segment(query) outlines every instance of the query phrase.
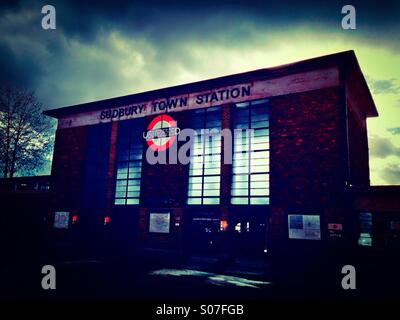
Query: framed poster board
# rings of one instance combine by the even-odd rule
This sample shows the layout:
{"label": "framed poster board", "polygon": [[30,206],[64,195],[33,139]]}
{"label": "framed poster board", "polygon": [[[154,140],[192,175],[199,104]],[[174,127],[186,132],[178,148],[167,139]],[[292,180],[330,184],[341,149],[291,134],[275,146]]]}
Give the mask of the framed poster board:
{"label": "framed poster board", "polygon": [[295,239],[316,240],[321,240],[320,217],[319,215],[301,215],[298,214],[294,215],[288,215],[288,219],[289,239]]}
{"label": "framed poster board", "polygon": [[54,228],[57,229],[68,229],[69,223],[69,212],[55,212],[54,221]]}
{"label": "framed poster board", "polygon": [[166,212],[162,213],[150,213],[149,226],[149,232],[152,233],[162,233],[166,234],[170,233],[170,214],[169,212]]}

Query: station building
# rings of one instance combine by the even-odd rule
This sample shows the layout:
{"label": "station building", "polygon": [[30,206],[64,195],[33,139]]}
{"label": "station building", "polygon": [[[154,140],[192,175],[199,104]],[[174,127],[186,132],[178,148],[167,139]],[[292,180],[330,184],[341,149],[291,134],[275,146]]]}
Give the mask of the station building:
{"label": "station building", "polygon": [[[369,244],[373,240],[371,204],[365,201],[366,194],[377,191],[370,187],[367,129],[367,118],[379,115],[353,50],[347,51],[290,64],[130,95],[45,111],[47,115],[58,119],[51,176],[50,229],[53,243],[63,249],[89,252],[103,250],[127,251],[137,248],[166,249],[189,253],[210,253],[227,252],[234,255],[261,255],[267,252],[312,252]],[[150,163],[147,154],[151,148],[156,156],[171,160],[171,150],[180,150],[186,143],[179,137],[186,128],[195,129],[196,135],[189,150],[189,163]],[[224,130],[242,129],[252,134],[232,138],[231,148],[225,142]],[[400,216],[397,208],[383,208],[391,214],[386,223],[396,228]],[[394,186],[392,191],[398,196],[399,190]],[[210,138],[205,129],[213,131]]]}

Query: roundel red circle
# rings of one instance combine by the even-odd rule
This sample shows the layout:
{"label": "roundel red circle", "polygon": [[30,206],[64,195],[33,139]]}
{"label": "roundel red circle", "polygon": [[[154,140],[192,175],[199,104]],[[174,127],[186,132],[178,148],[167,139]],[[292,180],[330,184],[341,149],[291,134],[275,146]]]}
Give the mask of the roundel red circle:
{"label": "roundel red circle", "polygon": [[[154,118],[148,125],[147,130],[150,131],[159,129],[172,128],[177,128],[177,123],[171,116],[163,114],[164,115],[159,115]],[[150,148],[156,151],[163,151],[169,148],[176,139],[176,135],[171,135],[173,136],[166,137],[146,138],[146,141]]]}

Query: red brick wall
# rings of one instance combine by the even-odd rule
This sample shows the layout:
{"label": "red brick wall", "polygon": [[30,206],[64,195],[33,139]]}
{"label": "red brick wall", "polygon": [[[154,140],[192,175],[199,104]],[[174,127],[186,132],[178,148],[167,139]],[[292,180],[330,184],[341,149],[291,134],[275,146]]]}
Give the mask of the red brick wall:
{"label": "red brick wall", "polygon": [[369,185],[369,164],[368,143],[366,123],[365,118],[358,117],[358,121],[356,120],[358,116],[349,110],[348,113],[348,125],[349,147],[349,159],[350,171],[349,182],[353,185],[360,185],[364,186]]}
{"label": "red brick wall", "polygon": [[107,200],[107,214],[109,214],[109,209],[110,211],[114,202],[114,196],[115,174],[115,165],[117,148],[118,126],[118,122],[113,122],[111,128],[110,140],[109,157],[107,176],[107,192],[106,196]]}
{"label": "red brick wall", "polygon": [[[143,154],[142,170],[141,193],[141,203],[146,207],[163,207],[167,206],[174,207],[180,207],[186,205],[187,191],[187,167],[179,163],[175,164],[157,164],[151,165],[146,160],[146,153]],[[179,114],[173,114],[173,118],[177,121],[178,127],[185,128],[188,119],[185,119],[185,113],[181,113]],[[153,118],[149,117],[145,127]],[[147,145],[144,141],[144,149],[146,151]]]}
{"label": "red brick wall", "polygon": [[344,178],[341,145],[344,141],[341,132],[339,98],[339,88],[331,88],[316,91],[287,95],[270,99],[270,108],[271,186],[271,205],[283,208],[318,208],[335,204],[344,186]]}
{"label": "red brick wall", "polygon": [[52,207],[56,210],[67,210],[76,209],[80,207],[85,152],[87,132],[87,127],[78,127],[76,128],[57,130],[56,135],[53,160],[52,164],[51,189]]}
{"label": "red brick wall", "polygon": [[[345,142],[341,122],[339,88],[326,89],[271,98],[270,103],[271,187],[271,208],[272,212],[270,233],[278,236],[287,237],[287,213],[297,209],[305,213],[324,213],[323,208],[336,207],[340,201],[345,179],[343,160],[343,146]],[[153,244],[158,246],[175,247],[181,243],[184,210],[187,194],[187,167],[181,164],[171,165],[150,165],[143,161],[141,195],[143,201],[142,208],[136,211],[138,227],[138,237],[142,244]],[[53,168],[53,208],[68,210],[79,208],[83,164],[86,142],[86,126],[70,129],[57,130]],[[148,219],[151,210],[160,210],[160,208],[171,208],[171,235],[148,234]],[[115,147],[117,139],[117,124],[113,124],[110,140],[110,154],[108,176],[108,197],[110,208],[113,196]],[[214,209],[226,217],[230,211],[229,187],[230,166],[222,166],[222,176],[226,177],[221,183],[221,207]],[[187,128],[187,112],[173,114],[180,128]],[[227,127],[229,120],[229,106],[224,106],[222,118],[223,127]],[[162,203],[151,200],[158,198],[166,200]],[[175,226],[176,219],[180,219],[180,227]],[[321,228],[324,222],[321,218]]]}

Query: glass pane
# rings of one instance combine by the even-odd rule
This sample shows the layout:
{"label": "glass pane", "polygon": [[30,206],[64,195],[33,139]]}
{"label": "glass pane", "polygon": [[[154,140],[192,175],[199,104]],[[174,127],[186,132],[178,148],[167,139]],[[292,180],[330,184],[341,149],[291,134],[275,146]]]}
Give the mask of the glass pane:
{"label": "glass pane", "polygon": [[234,175],[233,177],[233,181],[236,182],[247,182],[248,180],[248,175]]}
{"label": "glass pane", "polygon": [[205,189],[203,195],[204,196],[219,196],[220,192],[220,190],[219,189],[215,190],[209,190]]}
{"label": "glass pane", "polygon": [[203,162],[203,158],[204,158],[202,154],[201,155],[195,156],[194,155],[191,159],[191,163],[201,163]]}
{"label": "glass pane", "polygon": [[255,135],[252,139],[252,143],[265,143],[269,142],[269,136],[259,136],[255,137]]}
{"label": "glass pane", "polygon": [[267,104],[268,104],[268,99],[257,99],[259,100],[255,100],[251,102],[252,106],[254,105]]}
{"label": "glass pane", "polygon": [[261,204],[268,205],[269,203],[269,198],[267,197],[261,197],[257,198],[254,197],[250,198],[250,204],[256,204],[254,205]]}
{"label": "glass pane", "polygon": [[250,145],[241,145],[235,144],[234,147],[234,152],[240,154],[238,153],[243,154],[244,154],[248,153],[250,149]]}
{"label": "glass pane", "polygon": [[188,202],[186,203],[191,204],[201,204],[201,198],[188,198]]}
{"label": "glass pane", "polygon": [[269,172],[269,165],[263,165],[259,166],[253,166],[251,167],[251,171],[252,173],[261,172]]}
{"label": "glass pane", "polygon": [[122,192],[126,191],[126,188],[128,187],[124,186],[117,186],[116,188],[116,192]]}
{"label": "glass pane", "polygon": [[139,153],[135,153],[130,155],[130,160],[141,160],[142,158],[142,154],[141,152]]}
{"label": "glass pane", "polygon": [[251,150],[265,150],[269,149],[269,143],[252,143],[251,146]]}
{"label": "glass pane", "polygon": [[193,164],[192,162],[190,168],[195,170],[200,169],[200,171],[203,167],[203,163],[201,162],[194,162]]}
{"label": "glass pane", "polygon": [[231,195],[232,194],[234,196],[247,196],[248,194],[248,190],[247,188],[245,189],[232,189]]}
{"label": "glass pane", "polygon": [[221,160],[221,156],[219,155],[205,155],[204,158],[205,162],[220,162]]}
{"label": "glass pane", "polygon": [[203,198],[203,204],[219,204],[219,198]]}
{"label": "glass pane", "polygon": [[265,188],[269,187],[269,181],[258,181],[256,182],[251,182],[251,185],[250,186],[252,189],[257,188]]}
{"label": "glass pane", "polygon": [[204,178],[204,182],[205,184],[215,182],[220,182],[220,176],[207,176],[205,177]]}
{"label": "glass pane", "polygon": [[251,166],[265,165],[269,165],[269,159],[261,158],[250,159]]}
{"label": "glass pane", "polygon": [[205,169],[204,172],[205,175],[219,175],[220,173],[220,168],[216,168],[214,169]]}
{"label": "glass pane", "polygon": [[126,191],[120,192],[122,191],[117,191],[115,194],[116,197],[121,198],[126,197]]}
{"label": "glass pane", "polygon": [[248,188],[248,183],[247,181],[243,182],[235,182],[235,180],[232,184],[232,189],[243,188]]}
{"label": "glass pane", "polygon": [[129,172],[129,178],[132,179],[140,179],[141,175],[141,172]]}
{"label": "glass pane", "polygon": [[219,147],[215,148],[205,148],[204,150],[204,154],[209,155],[217,155],[221,153],[221,148]]}
{"label": "glass pane", "polygon": [[245,129],[249,128],[249,124],[247,122],[245,123],[235,123],[234,125],[234,129]]}
{"label": "glass pane", "polygon": [[204,185],[204,190],[211,189],[218,189],[219,191],[220,187],[220,183],[219,182],[217,183],[208,183]]}
{"label": "glass pane", "polygon": [[269,174],[253,174],[251,175],[251,179],[252,183],[254,181],[269,181]]}
{"label": "glass pane", "polygon": [[191,197],[201,197],[202,190],[196,190],[192,189],[194,190],[189,190],[188,192],[188,196]]}
{"label": "glass pane", "polygon": [[252,128],[256,129],[259,128],[265,128],[269,126],[269,122],[267,121],[259,121],[255,122],[252,122],[251,127]]}
{"label": "glass pane", "polygon": [[136,166],[132,165],[131,167],[130,165],[129,172],[130,173],[140,173],[141,171],[141,166]]}
{"label": "glass pane", "polygon": [[117,179],[124,178],[128,177],[127,176],[127,172],[128,174],[127,168],[118,168],[117,171]]}
{"label": "glass pane", "polygon": [[189,184],[196,183],[200,183],[201,185],[202,181],[202,177],[189,177]]}
{"label": "glass pane", "polygon": [[189,190],[198,189],[196,190],[200,189],[201,191],[202,187],[202,183],[196,183],[192,184],[189,184],[188,187]]}
{"label": "glass pane", "polygon": [[139,199],[137,198],[130,198],[132,199],[127,199],[127,204],[139,204]]}
{"label": "glass pane", "polygon": [[114,205],[124,205],[125,203],[125,199],[120,199],[116,198],[114,203],[116,204]]}
{"label": "glass pane", "polygon": [[268,136],[269,134],[269,130],[268,128],[265,128],[261,129],[254,129],[254,137],[263,136]]}
{"label": "glass pane", "polygon": [[128,191],[139,191],[140,189],[140,185],[135,185],[137,186],[128,186]]}
{"label": "glass pane", "polygon": [[234,204],[238,204],[247,205],[248,203],[248,198],[246,197],[241,198],[239,197],[232,197],[231,199],[231,203]]}
{"label": "glass pane", "polygon": [[215,168],[219,168],[220,166],[220,162],[209,162],[211,163],[206,163],[204,167],[207,169]]}
{"label": "glass pane", "polygon": [[251,152],[250,157],[253,159],[262,158],[267,159],[265,158],[269,158],[269,151],[253,151],[255,152]]}
{"label": "glass pane", "polygon": [[[269,119],[269,115],[264,112],[260,112],[260,110],[252,110],[251,115],[251,122],[268,121]],[[262,109],[261,111],[263,111]]]}
{"label": "glass pane", "polygon": [[233,159],[236,160],[242,160],[247,159],[249,158],[249,154],[251,153],[248,152],[242,152],[238,153],[234,153]]}
{"label": "glass pane", "polygon": [[249,170],[248,166],[243,166],[245,167],[233,167],[233,173],[235,174],[239,174],[248,173],[249,171]]}
{"label": "glass pane", "polygon": [[245,108],[249,106],[249,102],[243,102],[241,103],[237,103],[235,106],[240,109]]}
{"label": "glass pane", "polygon": [[127,197],[130,198],[135,197],[139,197],[140,192],[138,191],[135,191],[131,192],[127,192]]}
{"label": "glass pane", "polygon": [[198,169],[194,168],[196,169],[190,169],[189,171],[189,175],[192,176],[201,176],[202,174],[202,169]]}
{"label": "glass pane", "polygon": [[261,189],[251,189],[250,192],[251,196],[264,196],[262,195],[266,196],[269,195],[269,190],[268,188],[265,188]]}
{"label": "glass pane", "polygon": [[247,159],[234,159],[233,166],[237,167],[244,166],[248,166],[249,160]]}
{"label": "glass pane", "polygon": [[134,185],[140,186],[140,180],[138,179],[131,179],[129,180],[128,181],[128,185],[131,186],[136,186]]}
{"label": "glass pane", "polygon": [[117,181],[116,185],[120,187],[128,185],[127,184],[127,180],[117,180]]}
{"label": "glass pane", "polygon": [[[221,121],[217,120],[213,120],[211,121],[207,121],[206,126],[206,128],[212,129],[210,128],[220,129],[221,125]],[[217,133],[216,131],[215,134]]]}

